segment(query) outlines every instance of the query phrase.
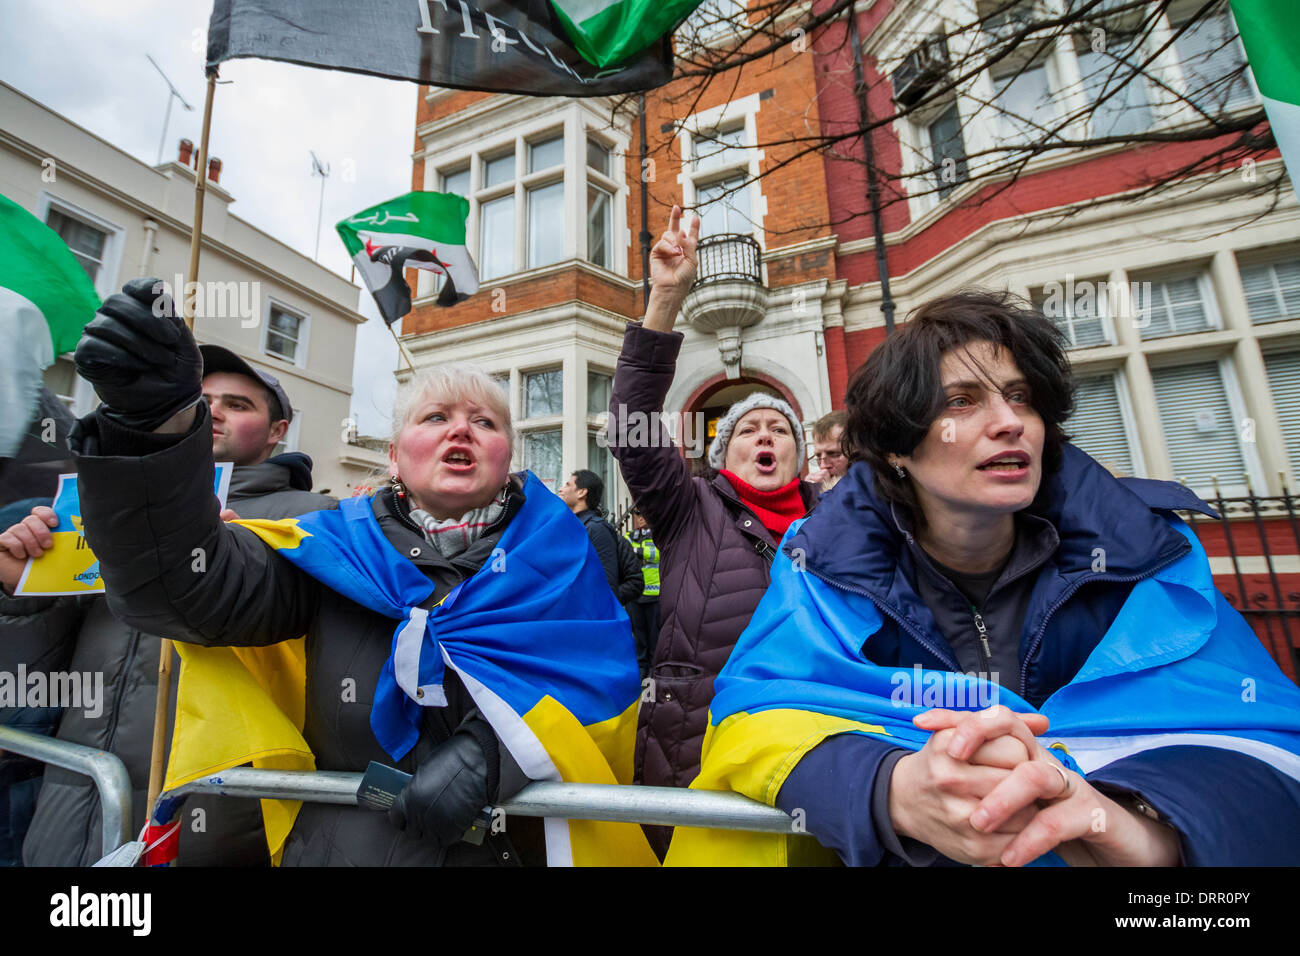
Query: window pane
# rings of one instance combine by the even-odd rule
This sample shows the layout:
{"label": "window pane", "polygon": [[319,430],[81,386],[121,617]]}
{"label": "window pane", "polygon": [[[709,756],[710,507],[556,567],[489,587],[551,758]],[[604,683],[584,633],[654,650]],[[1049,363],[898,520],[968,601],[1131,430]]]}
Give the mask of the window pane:
{"label": "window pane", "polygon": [[289,361],[295,361],[297,347],[302,319],[272,304],[269,314],[266,342],[266,351],[282,357]]}
{"label": "window pane", "polygon": [[1165,437],[1175,477],[1196,490],[1211,491],[1213,475],[1223,487],[1244,485],[1245,466],[1239,441],[1238,425],[1233,418],[1218,362],[1210,362],[1172,368],[1154,369],[1151,373]]}
{"label": "window pane", "polygon": [[1109,314],[1108,285],[1104,280],[1089,280],[1071,283],[1057,283],[1043,289],[1031,291],[1031,302],[1065,334],[1069,348],[1080,348],[1111,344],[1105,323],[1105,316]]}
{"label": "window pane", "polygon": [[704,0],[695,10],[681,27],[681,35],[697,43],[704,43],[733,32],[741,26],[746,5],[744,0]]}
{"label": "window pane", "polygon": [[[932,163],[936,166],[935,176],[940,196],[944,197],[961,182],[967,178],[966,156],[961,132],[960,117],[957,107],[953,102],[928,128]],[[945,158],[951,162],[945,163]]]}
{"label": "window pane", "polygon": [[470,193],[471,178],[470,170],[467,168],[460,171],[444,174],[442,178],[442,191],[446,193],[453,193],[468,198]]}
{"label": "window pane", "polygon": [[1255,324],[1287,319],[1300,316],[1300,260],[1295,260],[1268,264],[1247,266],[1240,268],[1240,274],[1250,317]]}
{"label": "window pane", "polygon": [[1295,494],[1295,482],[1300,482],[1300,416],[1291,411],[1300,406],[1300,350],[1265,355],[1265,364],[1275,407],[1280,412],[1279,421],[1291,467],[1293,482],[1289,484],[1289,490]]}
{"label": "window pane", "polygon": [[615,496],[617,487],[616,480],[615,464],[611,453],[607,447],[601,448],[596,435],[589,434],[587,443],[588,461],[587,468],[599,475],[604,485],[603,508],[612,522],[617,516],[618,508]]}
{"label": "window pane", "polygon": [[50,208],[47,214],[47,225],[63,239],[87,273],[92,282],[96,280],[99,268],[102,263],[104,249],[107,237],[104,232],[69,216],[56,209]]}
{"label": "window pane", "polygon": [[301,319],[273,306],[270,311],[269,323],[272,330],[293,341],[297,340]]}
{"label": "window pane", "polygon": [[704,131],[694,139],[695,163],[697,171],[719,168],[747,161],[748,157],[744,151],[744,125],[739,125],[726,130]]}
{"label": "window pane", "polygon": [[[1177,37],[1174,47],[1181,64],[1186,84],[1186,98],[1211,114],[1252,102],[1254,95],[1242,69],[1246,61],[1227,10],[1226,6],[1202,17]],[[1171,19],[1171,25],[1177,31],[1191,19],[1187,13]]]}
{"label": "window pane", "polygon": [[743,185],[746,177],[739,176],[699,187],[697,210],[701,217],[701,235],[738,234],[752,234],[754,227],[749,216],[749,188]]}
{"label": "window pane", "polygon": [[289,361],[294,361],[296,350],[295,342],[274,331],[268,330],[266,348],[268,352],[278,355]]}
{"label": "window pane", "polygon": [[589,167],[605,175],[610,175],[610,150],[603,145],[588,138],[587,145],[587,163]]}
{"label": "window pane", "polygon": [[480,273],[483,279],[506,275],[515,271],[514,257],[515,245],[514,210],[514,196],[510,195],[482,204],[480,208],[481,218],[480,222],[481,242]]}
{"label": "window pane", "polygon": [[524,418],[532,418],[563,414],[562,369],[554,369],[545,371],[530,373],[525,376],[525,403]]}
{"label": "window pane", "polygon": [[528,269],[559,261],[563,256],[564,224],[564,183],[560,182],[528,191]]}
{"label": "window pane", "polygon": [[1112,372],[1102,375],[1076,379],[1076,410],[1065,427],[1073,443],[1115,474],[1129,476],[1134,474],[1132,457],[1116,387],[1116,377]]}
{"label": "window pane", "polygon": [[551,491],[557,491],[561,483],[560,478],[562,463],[562,429],[557,429],[527,432],[524,436],[524,467],[533,472]]}
{"label": "window pane", "polygon": [[529,150],[529,173],[536,172],[564,164],[564,146],[563,135],[530,145]]}
{"label": "window pane", "polygon": [[509,182],[515,177],[515,154],[511,152],[496,158],[486,160],[484,166],[484,188]]}
{"label": "window pane", "polygon": [[1198,277],[1189,276],[1169,280],[1137,283],[1137,300],[1134,304],[1137,310],[1142,339],[1149,339],[1206,330],[1211,327],[1209,313],[1202,299]]}
{"label": "window pane", "polygon": [[1011,71],[1001,76],[994,76],[995,100],[1003,135],[1012,138],[1033,138],[1043,135],[1043,128],[1051,126],[1055,113],[1050,101],[1045,66],[1039,65]]}
{"label": "window pane", "polygon": [[606,268],[612,268],[612,259],[609,238],[612,231],[612,198],[609,193],[597,187],[588,186],[588,257],[591,262]]}
{"label": "window pane", "polygon": [[1127,135],[1148,129],[1152,121],[1146,86],[1139,74],[1141,59],[1133,38],[1106,34],[1106,49],[1102,52],[1093,52],[1091,35],[1079,35],[1076,40],[1078,60],[1085,96],[1092,109],[1090,117],[1093,135],[1098,137]]}
{"label": "window pane", "polygon": [[608,412],[612,377],[603,373],[588,371],[588,388],[587,411],[589,415],[597,415]]}

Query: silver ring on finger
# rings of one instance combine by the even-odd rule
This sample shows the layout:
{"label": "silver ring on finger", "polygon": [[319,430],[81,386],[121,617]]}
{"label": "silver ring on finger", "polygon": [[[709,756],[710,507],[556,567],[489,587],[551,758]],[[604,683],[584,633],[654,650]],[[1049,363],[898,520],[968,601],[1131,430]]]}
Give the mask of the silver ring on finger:
{"label": "silver ring on finger", "polygon": [[1071,778],[1063,767],[1058,763],[1053,760],[1053,767],[1061,776],[1063,784],[1062,790],[1056,795],[1049,799],[1062,799],[1069,796],[1073,790],[1073,784]]}

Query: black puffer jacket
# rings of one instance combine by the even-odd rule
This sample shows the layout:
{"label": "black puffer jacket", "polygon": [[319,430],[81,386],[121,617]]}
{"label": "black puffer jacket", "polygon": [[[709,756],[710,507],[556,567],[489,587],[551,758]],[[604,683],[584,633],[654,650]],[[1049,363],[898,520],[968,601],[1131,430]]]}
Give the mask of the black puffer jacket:
{"label": "black puffer jacket", "polygon": [[[132,783],[132,834],[138,833],[144,822],[159,662],[160,639],[130,627],[114,616],[103,597],[19,598],[0,597],[0,669],[12,673],[21,662],[29,672],[67,671],[102,676],[102,696],[95,709],[69,708],[58,719],[57,739],[106,750],[123,760]],[[27,866],[85,866],[102,856],[100,799],[89,777],[51,766],[47,767],[22,855]],[[181,829],[180,865],[252,865],[266,862],[267,852],[260,811],[256,802],[194,798],[186,805],[186,823]],[[306,455],[290,453],[257,465],[233,469],[227,504],[244,518],[285,518],[336,506],[335,498],[311,493],[311,461]],[[19,724],[18,715],[0,714],[0,722]],[[171,699],[174,704],[179,667],[174,665]]]}
{"label": "black puffer jacket", "polygon": [[[624,415],[656,415],[663,410],[683,336],[679,333],[661,333],[629,323],[613,384],[608,431],[610,446],[636,504],[648,522],[661,553],[661,629],[651,670],[653,696],[640,709],[636,757],[636,781],[647,785],[687,787],[698,774],[701,750],[715,679],[768,586],[771,562],[777,543],[755,515],[741,501],[725,477],[692,477],[686,460],[663,431],[652,442],[623,440],[621,436],[646,435],[644,422],[624,422]],[[805,482],[800,490],[809,509],[816,502],[817,490]]]}
{"label": "black puffer jacket", "polygon": [[[370,711],[378,676],[390,653],[395,622],[332,591],[273,552],[246,528],[222,523],[210,492],[212,467],[207,410],[201,404],[194,428],[176,444],[143,457],[83,457],[81,461],[82,504],[87,540],[99,558],[114,612],[135,626],[201,645],[266,645],[306,634],[307,690],[304,737],[315,754],[317,770],[362,772],[372,760],[394,765],[370,729]],[[532,835],[523,822],[477,846],[462,842],[447,850],[394,829],[385,814],[353,807],[304,803],[285,848],[283,865],[421,865],[513,863],[533,860]],[[428,545],[386,488],[375,497],[372,506],[389,543],[435,581],[435,602],[482,564],[524,499],[516,478],[502,520],[452,562]],[[446,708],[425,708],[422,733],[415,747],[396,766],[409,774],[466,719],[480,719],[464,689],[448,679]],[[526,781],[500,746],[500,798],[510,796]],[[198,547],[208,556],[205,573],[191,573],[188,556]],[[90,434],[84,454],[107,450]]]}

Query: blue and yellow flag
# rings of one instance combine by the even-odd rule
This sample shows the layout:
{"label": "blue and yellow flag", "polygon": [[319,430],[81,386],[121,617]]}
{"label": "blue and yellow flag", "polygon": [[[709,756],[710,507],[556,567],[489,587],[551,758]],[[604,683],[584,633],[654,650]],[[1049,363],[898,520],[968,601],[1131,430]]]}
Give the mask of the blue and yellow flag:
{"label": "blue and yellow flag", "polygon": [[[586,533],[559,500],[529,472],[524,487],[525,503],[509,523],[488,561],[435,607],[428,607],[434,583],[385,539],[368,498],[344,500],[338,508],[283,521],[241,521],[296,567],[361,605],[395,620],[392,652],[380,676],[370,719],[376,738],[396,760],[408,753],[418,737],[422,707],[446,705],[442,684],[447,667],[457,671],[476,704],[523,771],[533,780],[613,784],[630,782],[640,684],[629,620],[611,591]],[[546,819],[548,862],[552,865],[656,865],[639,825]]]}
{"label": "blue and yellow flag", "polygon": [[[1300,781],[1300,690],[1282,674],[1243,619],[1214,587],[1203,548],[1183,522],[1170,520],[1192,545],[1192,552],[1134,587],[1115,621],[1073,680],[1045,701],[1040,711],[1050,718],[1050,733],[1039,740],[1067,766],[1085,775],[1131,754],[1177,745],[1224,748],[1253,756]],[[859,649],[883,621],[871,599],[830,585],[798,567],[782,552],[774,563],[770,586],[717,681],[696,789],[734,790],[772,806],[797,762],[827,737],[852,732],[884,739],[898,747],[918,751],[930,735],[912,725],[912,717],[936,706],[977,711],[997,702],[1024,714],[1036,709],[1013,692],[977,678],[943,671],[881,667],[866,660]],[[807,837],[677,828],[667,865],[787,865],[814,842]],[[1053,853],[1039,862],[1058,862]]]}

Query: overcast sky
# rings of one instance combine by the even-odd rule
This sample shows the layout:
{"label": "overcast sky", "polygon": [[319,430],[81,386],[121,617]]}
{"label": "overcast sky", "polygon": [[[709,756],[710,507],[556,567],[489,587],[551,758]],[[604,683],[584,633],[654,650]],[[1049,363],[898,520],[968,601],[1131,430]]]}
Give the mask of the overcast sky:
{"label": "overcast sky", "polygon": [[[223,64],[215,98],[209,153],[223,159],[222,184],[235,198],[231,212],[310,257],[315,248],[320,179],[311,175],[310,149],[332,167],[325,188],[319,262],[342,276],[349,276],[351,263],[331,225],[346,215],[409,190],[417,85],[409,83],[245,58]],[[145,57],[151,55],[194,109],[190,113],[173,103],[163,159],[173,158],[180,137],[199,143],[204,95],[203,62],[212,0],[0,0],[0,79],[146,163],[156,162],[168,95],[167,86]],[[367,293],[360,296],[360,312],[370,320],[358,330],[352,405],[363,434],[386,435],[398,351]]]}

